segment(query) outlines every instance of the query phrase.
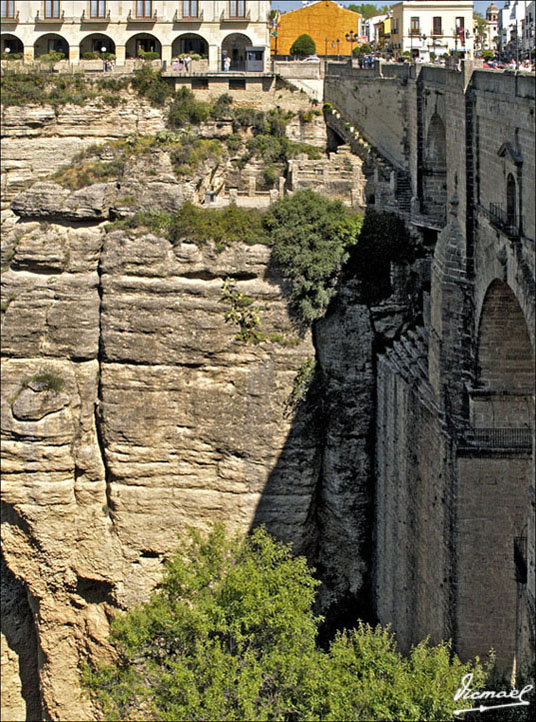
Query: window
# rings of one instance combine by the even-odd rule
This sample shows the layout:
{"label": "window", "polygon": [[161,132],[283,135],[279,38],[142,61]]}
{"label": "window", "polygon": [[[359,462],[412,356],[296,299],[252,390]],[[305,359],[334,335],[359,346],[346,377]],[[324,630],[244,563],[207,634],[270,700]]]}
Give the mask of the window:
{"label": "window", "polygon": [[104,18],[106,15],[106,0],[91,0],[90,13],[91,18]]}
{"label": "window", "polygon": [[198,0],[183,0],[183,18],[189,17],[198,18]]}
{"label": "window", "polygon": [[516,183],[512,174],[509,174],[507,180],[507,186],[506,191],[507,199],[507,222],[509,226],[516,226]]}
{"label": "window", "polygon": [[60,18],[60,0],[45,0],[44,9],[44,14],[45,18]]}
{"label": "window", "polygon": [[245,0],[230,0],[229,5],[229,12],[231,17],[245,17],[246,10],[245,5],[246,5]]}
{"label": "window", "polygon": [[136,0],[136,15],[138,18],[143,17],[152,17],[152,0]]}
{"label": "window", "polygon": [[15,14],[15,4],[14,0],[2,0],[1,5],[1,18],[14,18]]}
{"label": "window", "polygon": [[457,17],[456,20],[456,28],[459,32],[460,28],[462,31],[465,27],[465,18],[463,17]]}
{"label": "window", "polygon": [[410,20],[410,34],[412,35],[416,35],[420,34],[420,18],[418,17],[411,17]]}
{"label": "window", "polygon": [[442,18],[440,17],[433,17],[433,29],[432,33],[434,36],[438,36],[442,35]]}

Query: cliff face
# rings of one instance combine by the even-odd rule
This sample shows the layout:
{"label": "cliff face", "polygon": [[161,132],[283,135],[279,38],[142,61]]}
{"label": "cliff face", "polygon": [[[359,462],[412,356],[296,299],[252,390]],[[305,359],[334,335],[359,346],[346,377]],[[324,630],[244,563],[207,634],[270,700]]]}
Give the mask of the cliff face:
{"label": "cliff face", "polygon": [[[105,232],[104,225],[117,193],[114,184],[99,184],[71,192],[54,183],[41,182],[16,197],[13,206],[19,218],[6,214],[2,244],[2,351],[3,543],[8,573],[4,591],[9,604],[2,635],[3,713],[12,718],[93,719],[96,714],[78,687],[81,661],[104,655],[111,613],[145,599],[160,577],[162,560],[170,553],[187,524],[203,529],[219,518],[231,529],[245,531],[260,523],[318,564],[327,582],[323,602],[325,608],[361,591],[364,571],[362,556],[369,476],[366,442],[370,420],[371,334],[367,310],[345,298],[319,328],[314,345],[311,332],[299,337],[289,316],[284,285],[271,266],[268,246],[236,244],[225,250],[185,243],[175,245],[151,233]],[[255,302],[264,332],[274,338],[252,346],[236,339],[237,327],[225,322],[226,305],[220,299],[223,279],[229,277]],[[320,430],[308,408],[289,413],[288,400],[301,362],[317,355],[326,400]],[[155,164],[156,172],[144,185],[133,179],[131,191],[142,207],[175,207],[187,197],[187,184],[166,182],[166,169]],[[147,110],[147,133],[157,129],[159,118]],[[31,154],[11,148],[29,163]],[[361,388],[357,402],[349,395]]]}

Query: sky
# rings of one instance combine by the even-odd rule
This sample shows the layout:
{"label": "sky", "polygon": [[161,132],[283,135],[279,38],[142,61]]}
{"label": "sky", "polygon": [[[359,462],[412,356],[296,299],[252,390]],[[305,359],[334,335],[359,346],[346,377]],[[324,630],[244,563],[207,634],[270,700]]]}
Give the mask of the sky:
{"label": "sky", "polygon": [[[294,10],[303,6],[301,0],[272,0],[271,8],[275,9],[279,8],[282,11]],[[372,4],[381,6],[387,4],[393,4],[399,0],[338,0],[339,3],[344,6],[351,4],[359,4],[366,1]],[[490,5],[491,0],[475,0],[474,4],[475,10],[485,15],[486,8]],[[501,9],[504,5],[504,0],[494,0],[495,4]]]}

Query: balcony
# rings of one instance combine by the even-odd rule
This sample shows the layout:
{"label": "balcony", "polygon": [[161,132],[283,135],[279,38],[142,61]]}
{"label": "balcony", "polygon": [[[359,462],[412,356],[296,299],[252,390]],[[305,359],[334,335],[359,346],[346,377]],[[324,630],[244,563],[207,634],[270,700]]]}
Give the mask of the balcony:
{"label": "balcony", "polygon": [[516,213],[507,212],[501,204],[491,203],[490,204],[488,215],[491,225],[506,234],[509,238],[516,239],[520,237],[520,220]]}
{"label": "balcony", "polygon": [[180,10],[176,10],[173,19],[173,23],[199,23],[203,21],[204,14],[204,10],[198,10],[197,15],[183,15],[182,9]]}
{"label": "balcony", "polygon": [[157,20],[157,11],[155,10],[152,15],[140,16],[137,15],[130,10],[127,17],[127,23],[143,23],[148,24],[146,23],[154,24]]}
{"label": "balcony", "polygon": [[2,25],[13,25],[18,23],[19,21],[19,11],[17,10],[15,14],[11,16],[3,16],[1,17],[1,21]]}
{"label": "balcony", "polygon": [[494,427],[492,428],[474,428],[469,431],[466,438],[467,446],[485,449],[503,449],[524,451],[528,451],[532,450],[533,433],[532,429],[527,427],[516,428],[512,427]]}
{"label": "balcony", "polygon": [[228,8],[222,12],[220,19],[221,22],[230,23],[246,23],[251,21],[251,14],[249,8],[246,13],[246,14],[242,16],[236,15],[231,15]]}
{"label": "balcony", "polygon": [[408,35],[411,36],[415,36],[417,37],[421,35],[421,32],[420,28],[410,28],[408,32]]}
{"label": "balcony", "polygon": [[86,14],[86,10],[83,10],[82,15],[79,22],[86,24],[86,23],[97,24],[109,24],[111,17],[111,12],[109,9],[106,14],[102,16],[93,16]]}
{"label": "balcony", "polygon": [[38,9],[35,19],[35,23],[61,24],[66,20],[65,15],[65,11],[63,10],[60,15],[56,17],[52,17],[46,16],[40,14]]}

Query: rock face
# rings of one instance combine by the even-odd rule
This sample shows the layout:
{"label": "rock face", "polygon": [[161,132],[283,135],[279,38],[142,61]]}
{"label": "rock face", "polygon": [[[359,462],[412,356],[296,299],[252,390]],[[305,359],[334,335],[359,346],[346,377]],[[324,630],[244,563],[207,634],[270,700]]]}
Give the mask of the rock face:
{"label": "rock face", "polygon": [[[311,541],[308,523],[316,484],[315,441],[303,428],[297,436],[284,412],[294,377],[303,359],[314,354],[310,337],[299,339],[292,328],[279,279],[268,272],[269,248],[238,245],[219,253],[211,246],[177,245],[154,235],[128,235],[122,231],[105,233],[101,224],[21,221],[5,234],[3,297],[2,433],[3,437],[3,538],[7,564],[27,590],[39,640],[39,678],[44,717],[51,719],[92,719],[94,714],[78,691],[78,659],[103,652],[112,607],[126,607],[144,598],[159,577],[161,561],[176,544],[177,534],[189,523],[202,528],[221,518],[233,529],[247,530],[254,520],[304,550]],[[250,346],[236,340],[237,328],[225,323],[226,306],[219,301],[223,277],[236,277],[238,289],[254,298],[265,333],[278,334],[279,341]],[[283,447],[288,463],[276,466]]]}

